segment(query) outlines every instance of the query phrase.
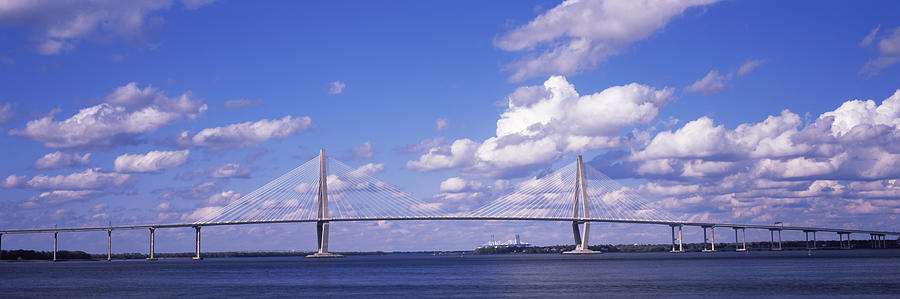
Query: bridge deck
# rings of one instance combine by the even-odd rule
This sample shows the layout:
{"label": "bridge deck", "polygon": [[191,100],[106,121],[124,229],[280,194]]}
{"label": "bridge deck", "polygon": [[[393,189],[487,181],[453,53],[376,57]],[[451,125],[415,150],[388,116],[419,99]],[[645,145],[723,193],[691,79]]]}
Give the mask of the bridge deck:
{"label": "bridge deck", "polygon": [[493,221],[551,221],[568,222],[572,221],[610,223],[653,224],[657,225],[676,226],[719,227],[798,231],[807,231],[845,233],[891,235],[900,236],[900,232],[850,229],[789,226],[719,223],[672,221],[659,221],[616,219],[590,218],[571,218],[539,217],[535,218],[525,217],[493,217],[471,216],[424,216],[422,217],[384,217],[362,218],[334,218],[291,220],[271,220],[207,223],[152,224],[94,227],[56,228],[21,229],[14,229],[0,230],[0,234],[18,234],[89,231],[124,230],[158,228],[201,227],[235,225],[315,222],[319,221],[344,222],[369,221],[419,221],[452,220],[463,221],[468,220]]}

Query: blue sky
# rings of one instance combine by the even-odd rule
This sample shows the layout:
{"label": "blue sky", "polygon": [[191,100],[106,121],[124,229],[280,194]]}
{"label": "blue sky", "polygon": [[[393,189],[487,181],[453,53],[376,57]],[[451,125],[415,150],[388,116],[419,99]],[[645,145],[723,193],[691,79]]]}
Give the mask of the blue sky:
{"label": "blue sky", "polygon": [[[620,1],[510,1],[423,3],[403,0],[380,3],[329,1],[324,3],[220,1],[10,1],[0,1],[0,180],[0,228],[191,222],[198,211],[222,206],[315,156],[320,148],[352,166],[374,166],[377,178],[454,212],[488,203],[509,185],[572,162],[576,154],[676,216],[688,220],[828,226],[900,230],[900,140],[900,24],[895,17],[900,5],[892,1],[688,1],[671,3]],[[421,223],[343,223],[334,226],[333,250],[468,249],[486,241],[491,234],[507,239],[517,232],[534,244],[571,243],[565,223]],[[314,248],[314,227],[305,224],[258,227],[209,228],[203,243],[208,250],[309,250]],[[597,225],[591,239],[601,243],[666,242],[667,227]],[[192,247],[190,230],[159,231],[159,251],[187,251]],[[62,248],[102,252],[105,235],[68,234]],[[4,248],[49,248],[48,235],[4,236]],[[117,236],[116,251],[146,251],[146,231]],[[700,238],[691,230],[685,238]]]}

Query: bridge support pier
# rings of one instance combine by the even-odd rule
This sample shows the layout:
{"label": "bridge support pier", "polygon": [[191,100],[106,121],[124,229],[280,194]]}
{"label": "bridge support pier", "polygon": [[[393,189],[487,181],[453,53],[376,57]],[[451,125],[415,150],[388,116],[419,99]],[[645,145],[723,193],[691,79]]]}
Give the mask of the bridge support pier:
{"label": "bridge support pier", "polygon": [[53,235],[53,252],[52,261],[56,262],[57,260],[57,242],[58,232],[54,232]]}
{"label": "bridge support pier", "polygon": [[2,259],[2,235],[4,234],[0,233],[0,259]]}
{"label": "bridge support pier", "polygon": [[[839,245],[840,249],[851,249],[851,233],[847,232],[838,232],[839,238]],[[846,244],[845,242],[843,236],[846,235]]]}
{"label": "bridge support pier", "polygon": [[[714,228],[714,226],[704,226],[702,227],[703,231],[703,247],[702,252],[714,252],[715,250]],[[712,235],[712,242],[709,242],[710,241],[707,236],[707,229],[708,227],[711,231]],[[712,246],[707,246],[708,242]]]}
{"label": "bridge support pier", "polygon": [[345,256],[335,253],[328,252],[329,232],[329,221],[317,221],[317,232],[318,250],[313,254],[305,256],[308,258],[328,258],[343,257]]}
{"label": "bridge support pier", "polygon": [[704,226],[703,229],[703,249],[699,251],[704,252],[712,252],[717,250],[715,250],[716,244],[714,240],[712,244],[712,249],[709,249],[711,248],[705,244],[709,244],[709,238],[706,237],[706,229],[709,228],[714,228],[711,226]]}
{"label": "bridge support pier", "polygon": [[326,167],[326,158],[324,149],[320,149],[320,157],[319,186],[317,200],[318,204],[317,211],[318,212],[317,216],[319,220],[317,222],[317,253],[305,256],[308,258],[328,258],[343,257],[343,255],[328,252],[329,224],[327,220],[322,220],[330,217],[328,210],[327,174]]}
{"label": "bridge support pier", "polygon": [[[806,238],[806,245],[808,250],[816,249],[817,248],[816,241],[816,231],[812,231],[804,230],[804,231]],[[811,232],[813,237],[812,242],[812,246],[810,246],[810,243],[809,234]]]}
{"label": "bridge support pier", "polygon": [[[736,251],[747,251],[746,244],[745,228],[741,227],[733,227],[735,234],[735,241]],[[739,229],[741,233],[741,239],[739,244],[738,233]]]}
{"label": "bridge support pier", "polygon": [[107,260],[108,262],[111,261],[111,234],[112,230],[111,229],[107,229],[108,237],[108,253]]}
{"label": "bridge support pier", "polygon": [[872,248],[886,248],[886,243],[885,239],[886,235],[884,234],[871,233],[870,236],[871,241],[872,245]]}
{"label": "bridge support pier", "polygon": [[[573,218],[590,218],[589,209],[585,184],[584,171],[582,160],[582,156],[578,155],[576,158],[576,182],[573,209]],[[573,221],[573,231],[576,245],[574,250],[563,252],[563,254],[588,254],[603,253],[600,251],[594,251],[589,249],[590,222],[580,221]],[[578,225],[583,222],[584,234],[580,236]],[[582,213],[579,213],[579,205],[581,210]]]}
{"label": "bridge support pier", "polygon": [[149,228],[150,236],[150,246],[149,257],[146,259],[149,261],[156,261],[157,259],[155,256],[155,227],[151,227]]}
{"label": "bridge support pier", "polygon": [[[672,234],[672,248],[669,252],[676,253],[684,252],[683,245],[682,236],[683,238],[683,225],[669,225],[671,226]],[[678,234],[676,238],[675,229],[677,226],[678,228]],[[676,244],[676,239],[677,241],[677,247]]]}
{"label": "bridge support pier", "polygon": [[884,234],[877,234],[875,235],[876,239],[877,248],[886,248],[886,235]]}
{"label": "bridge support pier", "polygon": [[[594,251],[589,249],[589,245],[590,222],[585,222],[573,221],[572,225],[573,229],[573,233],[575,242],[575,249],[571,251],[566,251],[562,254],[586,254],[603,253],[599,251]],[[583,224],[584,230],[583,234],[580,233],[579,228],[579,224]]]}
{"label": "bridge support pier", "polygon": [[202,260],[201,253],[201,227],[199,226],[194,226],[195,230],[195,256],[191,259],[196,260]]}
{"label": "bridge support pier", "polygon": [[[783,250],[782,245],[782,230],[780,229],[769,229],[770,231],[770,250],[773,251],[781,251]],[[774,232],[777,231],[778,233],[778,241],[777,246],[776,248],[775,243]]]}

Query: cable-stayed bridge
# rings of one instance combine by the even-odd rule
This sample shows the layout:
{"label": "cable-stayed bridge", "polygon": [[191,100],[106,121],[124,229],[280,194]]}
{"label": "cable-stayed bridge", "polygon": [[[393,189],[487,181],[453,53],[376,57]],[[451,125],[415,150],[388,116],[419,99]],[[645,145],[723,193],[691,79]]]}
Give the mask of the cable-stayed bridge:
{"label": "cable-stayed bridge", "polygon": [[112,230],[148,229],[150,233],[150,260],[155,260],[155,230],[162,228],[195,227],[195,259],[201,259],[201,228],[207,226],[310,222],[317,223],[317,252],[309,257],[337,257],[341,255],[328,252],[329,228],[331,222],[356,221],[442,220],[518,220],[571,222],[575,249],[567,254],[596,253],[588,248],[591,223],[598,222],[666,225],[672,228],[672,252],[684,252],[682,232],[685,225],[703,228],[704,251],[715,251],[715,228],[730,228],[734,229],[737,251],[746,250],[745,229],[770,230],[771,250],[781,250],[781,231],[805,231],[808,249],[816,248],[816,232],[830,232],[839,234],[841,248],[850,249],[850,234],[868,234],[873,248],[885,248],[887,235],[900,236],[900,232],[887,231],[749,224],[693,222],[682,220],[662,210],[633,190],[622,185],[592,167],[583,165],[581,155],[572,163],[549,174],[520,182],[488,204],[468,212],[451,213],[441,209],[441,204],[421,201],[410,194],[377,179],[365,168],[355,169],[335,159],[326,157],[323,149],[318,156],[222,208],[211,211],[197,222],[185,223],[87,227],[28,229],[0,229],[0,242],[3,234],[53,233],[55,261],[58,232],[108,231],[108,260],[111,256]]}

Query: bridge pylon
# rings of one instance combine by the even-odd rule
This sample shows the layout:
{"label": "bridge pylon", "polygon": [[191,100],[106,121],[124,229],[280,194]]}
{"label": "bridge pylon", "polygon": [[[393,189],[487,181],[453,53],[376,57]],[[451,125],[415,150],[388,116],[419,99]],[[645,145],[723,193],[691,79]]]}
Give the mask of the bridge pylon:
{"label": "bridge pylon", "polygon": [[[581,155],[576,156],[576,182],[573,209],[573,218],[581,218],[586,219],[590,217],[586,186],[584,174],[584,168]],[[575,250],[563,252],[563,254],[595,254],[603,252],[590,250],[589,246],[590,222],[586,221],[573,221],[572,224],[575,243]],[[579,225],[583,223],[583,235],[579,231]]]}
{"label": "bridge pylon", "polygon": [[318,204],[317,209],[317,219],[316,223],[317,231],[317,253],[305,256],[308,258],[329,258],[342,257],[344,255],[328,252],[329,228],[329,221],[324,219],[329,219],[330,217],[328,210],[327,176],[325,151],[321,148],[320,153],[319,186],[317,200]]}

